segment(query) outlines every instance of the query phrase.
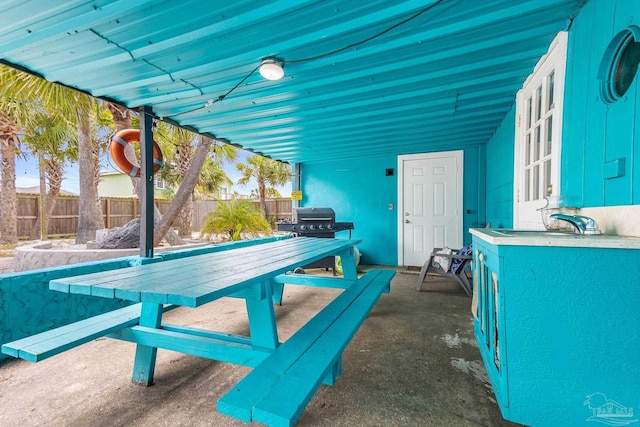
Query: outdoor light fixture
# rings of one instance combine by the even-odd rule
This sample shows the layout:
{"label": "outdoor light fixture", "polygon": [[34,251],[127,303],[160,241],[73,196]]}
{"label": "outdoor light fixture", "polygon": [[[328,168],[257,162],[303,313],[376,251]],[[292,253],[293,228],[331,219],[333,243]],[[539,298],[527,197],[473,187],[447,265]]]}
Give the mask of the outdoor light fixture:
{"label": "outdoor light fixture", "polygon": [[260,66],[259,71],[264,78],[268,80],[279,80],[284,77],[283,62],[276,58],[265,58]]}

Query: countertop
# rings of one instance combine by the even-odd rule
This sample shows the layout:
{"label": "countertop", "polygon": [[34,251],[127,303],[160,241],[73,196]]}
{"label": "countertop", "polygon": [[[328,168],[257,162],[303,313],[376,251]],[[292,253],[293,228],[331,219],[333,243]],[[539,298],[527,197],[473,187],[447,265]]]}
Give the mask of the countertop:
{"label": "countertop", "polygon": [[609,248],[628,249],[640,249],[640,237],[633,237],[609,235],[587,235],[539,230],[516,230],[508,229],[470,228],[470,233],[491,244],[498,245],[527,246],[546,246],[569,247]]}

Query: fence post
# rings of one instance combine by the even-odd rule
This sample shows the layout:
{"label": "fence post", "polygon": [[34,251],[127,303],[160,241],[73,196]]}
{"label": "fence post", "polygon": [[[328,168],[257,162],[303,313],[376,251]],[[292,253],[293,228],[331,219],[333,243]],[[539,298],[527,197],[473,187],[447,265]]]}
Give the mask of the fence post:
{"label": "fence post", "polygon": [[278,200],[274,198],[273,200],[274,206],[274,223],[278,221]]}
{"label": "fence post", "polygon": [[112,228],[111,227],[111,205],[109,197],[108,199],[107,197],[105,201],[106,203],[105,210],[106,216],[105,227],[108,229]]}

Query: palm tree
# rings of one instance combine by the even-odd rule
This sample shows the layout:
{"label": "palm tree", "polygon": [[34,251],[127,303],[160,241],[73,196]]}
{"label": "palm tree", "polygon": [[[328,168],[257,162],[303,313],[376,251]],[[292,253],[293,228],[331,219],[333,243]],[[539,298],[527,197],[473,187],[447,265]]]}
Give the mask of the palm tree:
{"label": "palm tree", "polygon": [[[138,116],[128,109],[124,107],[111,103],[105,103],[105,107],[110,113],[112,118],[113,124],[112,128],[114,133],[125,129],[138,128],[139,124]],[[164,235],[159,237],[158,242],[164,238],[172,245],[181,245],[185,243],[174,231],[169,228]],[[130,177],[136,196],[141,200],[141,195],[140,178],[134,177]],[[162,215],[154,202],[154,225],[161,221]],[[154,240],[158,233],[157,228],[154,232]],[[137,158],[139,158],[139,147],[137,147]],[[162,151],[166,154],[167,150],[165,146]]]}
{"label": "palm tree", "polygon": [[18,242],[17,227],[17,200],[15,182],[16,178],[15,169],[15,158],[19,145],[19,141],[18,136],[19,128],[17,120],[8,114],[4,113],[3,109],[0,105],[0,137],[1,159],[0,167],[1,171],[0,206],[0,243],[5,244],[14,244]]}
{"label": "palm tree", "polygon": [[[265,189],[265,196],[268,198],[281,198],[282,196],[281,194],[276,188],[272,187],[268,187],[266,188]],[[250,198],[254,199],[258,199],[260,198],[259,194],[258,189],[252,189],[250,193]]]}
{"label": "palm tree", "polygon": [[[169,125],[163,126],[159,126],[158,139],[162,145],[165,156],[165,161],[166,167],[162,169],[161,176],[169,186],[178,187],[183,180],[185,176],[194,153],[194,143],[197,135],[185,129]],[[191,197],[187,198],[178,215],[180,219],[180,225],[178,231],[179,237],[191,237],[191,218],[193,214],[193,190],[191,190]]]}
{"label": "palm tree", "polygon": [[179,215],[184,205],[192,199],[193,195],[193,191],[200,177],[200,172],[213,144],[214,140],[204,136],[199,136],[197,144],[192,156],[191,160],[180,185],[171,204],[165,212],[161,219],[157,224],[154,236],[154,246],[159,245],[164,236],[169,230],[175,218]]}
{"label": "palm tree", "polygon": [[103,105],[111,114],[113,120],[114,128],[114,133],[122,130],[131,128],[132,126],[131,118],[132,118],[131,112],[128,108],[112,103],[108,102]]}
{"label": "palm tree", "polygon": [[65,87],[5,66],[0,65],[0,124],[2,128],[2,154],[3,176],[3,193],[0,197],[0,211],[2,215],[2,239],[11,242],[17,242],[17,224],[14,225],[16,215],[15,208],[15,155],[19,141],[19,133],[41,110],[55,111],[76,124],[78,133],[78,152],[80,175],[80,193],[78,231],[75,243],[83,243],[95,237],[95,231],[100,227],[102,217],[97,205],[97,189],[94,176],[93,146],[91,136],[91,115],[94,110],[95,100],[87,95]]}
{"label": "palm tree", "polygon": [[[229,181],[223,171],[221,177],[218,171],[212,171],[213,165],[220,165],[228,159],[235,159],[237,150],[233,147],[225,144],[214,144],[213,140],[203,137],[199,137],[195,134],[184,129],[167,124],[163,122],[158,122],[155,137],[162,149],[165,159],[165,166],[161,171],[161,178],[173,187],[179,187],[177,192],[172,195],[174,200],[162,216],[154,205],[154,221],[155,225],[154,240],[154,245],[158,245],[164,237],[172,245],[184,244],[183,240],[171,229],[171,225],[177,217],[181,216],[181,236],[191,236],[192,201],[194,197],[194,189],[197,185],[201,188],[211,188],[219,182],[225,182]],[[116,131],[137,126],[136,117],[123,107],[108,103],[108,108],[113,117]],[[139,179],[132,178],[133,184],[139,198]]]}
{"label": "palm tree", "polygon": [[[182,186],[188,173],[190,165],[196,153],[195,146],[198,140],[197,135],[185,129],[169,125],[159,125],[158,130],[158,138],[165,154],[166,166],[161,173],[161,177],[172,187]],[[198,174],[195,187],[191,189],[191,197],[186,199],[179,213],[180,221],[179,236],[184,237],[191,237],[192,232],[191,225],[191,219],[193,215],[193,204],[195,197],[195,188],[211,192],[216,192],[220,186],[230,182],[222,167],[224,162],[235,159],[237,151],[235,147],[225,144],[219,146],[216,142],[211,150],[210,155],[206,155]]]}
{"label": "palm tree", "polygon": [[86,95],[78,93],[75,98],[78,108],[76,115],[78,134],[79,194],[79,205],[78,228],[76,239],[76,244],[85,243],[95,238],[97,229],[103,228],[102,212],[99,207],[96,177],[96,150],[93,144],[92,133],[92,120],[89,112],[93,110],[95,100]]}
{"label": "palm tree", "polygon": [[242,173],[242,177],[238,181],[238,185],[245,185],[253,178],[257,181],[258,187],[258,192],[261,210],[266,219],[266,192],[267,184],[274,187],[284,185],[291,180],[291,170],[289,165],[260,156],[255,155],[247,159],[247,164],[241,163],[237,164],[237,169]]}
{"label": "palm tree", "polygon": [[252,237],[257,237],[262,233],[269,234],[272,228],[262,215],[260,211],[253,206],[252,202],[246,199],[240,200],[230,200],[228,204],[218,199],[218,206],[215,211],[210,213],[201,231],[201,235],[209,238],[213,235],[223,234],[227,236],[230,241],[241,240],[241,233]]}
{"label": "palm tree", "polygon": [[[77,135],[74,125],[60,115],[50,115],[43,112],[37,114],[33,125],[25,129],[23,140],[32,152],[38,153],[42,160],[41,167],[44,167],[44,174],[49,184],[49,191],[46,198],[45,218],[51,218],[62,183],[64,166],[67,161],[77,161]],[[41,222],[39,216],[35,223]],[[46,234],[46,229],[42,229],[43,233]],[[34,226],[33,231],[38,230]]]}
{"label": "palm tree", "polygon": [[231,186],[233,183],[224,170],[222,165],[217,161],[210,157],[208,157],[205,161],[201,172],[199,181],[196,188],[197,192],[205,196],[219,193],[221,188],[225,186]]}
{"label": "palm tree", "polygon": [[97,191],[101,178],[102,165],[100,161],[108,150],[110,139],[110,135],[109,131],[114,128],[114,121],[111,113],[103,101],[95,100],[96,101],[93,105],[92,126],[91,134],[93,151],[92,153],[93,169],[94,174],[93,178],[96,191],[96,203],[100,219],[100,227],[104,229],[104,213],[101,199]]}
{"label": "palm tree", "polygon": [[237,159],[238,153],[238,149],[231,145],[215,141],[209,158],[208,156],[203,166],[197,186],[198,191],[205,194],[219,193],[222,186],[231,186],[233,183],[224,170],[225,163],[233,162]]}

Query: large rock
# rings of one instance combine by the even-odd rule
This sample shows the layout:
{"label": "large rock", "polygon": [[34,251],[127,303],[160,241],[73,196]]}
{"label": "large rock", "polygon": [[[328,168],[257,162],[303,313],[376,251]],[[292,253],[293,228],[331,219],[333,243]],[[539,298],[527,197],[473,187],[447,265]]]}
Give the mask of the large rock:
{"label": "large rock", "polygon": [[140,219],[136,218],[121,227],[113,228],[102,241],[98,243],[97,248],[100,249],[124,249],[139,248],[140,242]]}

